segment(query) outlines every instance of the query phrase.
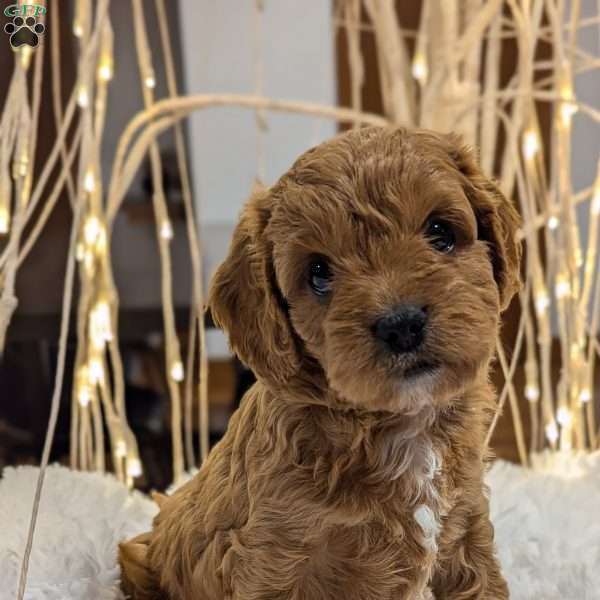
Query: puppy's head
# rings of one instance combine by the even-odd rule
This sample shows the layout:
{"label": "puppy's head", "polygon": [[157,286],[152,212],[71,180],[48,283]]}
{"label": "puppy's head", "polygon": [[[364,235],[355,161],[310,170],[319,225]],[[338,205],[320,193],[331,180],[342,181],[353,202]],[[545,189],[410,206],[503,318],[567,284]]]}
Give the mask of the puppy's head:
{"label": "puppy's head", "polygon": [[518,285],[520,249],[515,238],[519,215],[490,180],[482,175],[470,151],[455,137],[424,131],[371,128],[349,132],[305,153],[272,189],[255,192],[242,214],[227,258],[214,277],[209,306],[215,319],[228,331],[233,349],[268,385],[281,385],[302,374],[308,364],[318,363],[328,384],[343,401],[368,409],[402,411],[424,402],[444,404],[485,370],[493,352],[500,311],[507,306]]}

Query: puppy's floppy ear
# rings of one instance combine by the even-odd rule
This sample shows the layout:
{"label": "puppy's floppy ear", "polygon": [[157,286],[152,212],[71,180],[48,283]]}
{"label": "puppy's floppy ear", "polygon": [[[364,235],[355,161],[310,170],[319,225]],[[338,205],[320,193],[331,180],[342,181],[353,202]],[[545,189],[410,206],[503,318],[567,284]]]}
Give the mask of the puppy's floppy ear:
{"label": "puppy's floppy ear", "polygon": [[478,225],[478,237],[489,244],[494,275],[499,290],[501,311],[506,309],[515,293],[521,286],[520,270],[522,247],[517,238],[517,231],[521,221],[519,214],[513,205],[502,193],[494,182],[483,174],[476,161],[473,151],[463,144],[459,136],[449,135],[449,140],[452,146],[451,155],[459,170],[465,177],[465,192],[474,210]]}
{"label": "puppy's floppy ear", "polygon": [[227,257],[217,270],[212,280],[209,301],[210,310],[214,320],[228,333],[232,349],[244,363],[250,367],[259,378],[277,384],[283,384],[298,370],[299,358],[285,302],[277,285],[272,256],[272,245],[267,238],[265,231],[270,220],[274,199],[268,190],[262,188],[255,191],[242,212],[239,223],[234,232]]}

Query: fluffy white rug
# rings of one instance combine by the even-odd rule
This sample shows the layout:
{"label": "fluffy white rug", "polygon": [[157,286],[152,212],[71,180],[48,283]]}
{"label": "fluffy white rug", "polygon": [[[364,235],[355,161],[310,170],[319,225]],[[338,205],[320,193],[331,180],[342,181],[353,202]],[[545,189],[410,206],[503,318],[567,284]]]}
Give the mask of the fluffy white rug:
{"label": "fluffy white rug", "polygon": [[[535,471],[528,471],[516,466],[501,462],[495,464],[488,476],[492,501],[492,516],[495,523],[498,549],[513,600],[598,600],[600,596],[600,522],[597,517],[600,500],[600,453],[586,456],[538,456]],[[147,529],[156,510],[153,502],[138,494],[130,494],[112,477],[86,473],[76,473],[55,465],[47,473],[30,569],[26,596],[27,600],[119,600],[116,548],[119,541]],[[0,482],[0,600],[14,599],[25,540],[37,470],[30,467],[6,469]]]}

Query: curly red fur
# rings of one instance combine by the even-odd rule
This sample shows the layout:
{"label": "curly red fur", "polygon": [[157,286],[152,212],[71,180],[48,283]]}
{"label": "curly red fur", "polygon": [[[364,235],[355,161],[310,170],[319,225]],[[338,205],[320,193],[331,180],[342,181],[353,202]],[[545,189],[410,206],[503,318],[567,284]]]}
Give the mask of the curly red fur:
{"label": "curly red fur", "polygon": [[[351,131],[309,151],[270,189],[257,192],[244,209],[227,258],[213,278],[210,300],[211,313],[229,334],[233,351],[255,371],[258,381],[247,394],[223,437],[195,478],[162,503],[152,531],[120,546],[124,589],[136,599],[269,600],[506,599],[509,594],[496,559],[483,476],[486,461],[484,438],[495,396],[487,380],[501,312],[518,286],[520,250],[515,237],[519,217],[511,205],[479,170],[471,154],[456,137],[402,129],[369,128]],[[420,353],[436,365],[435,372],[415,378],[407,377],[408,359],[389,356],[376,343],[370,325],[379,315],[407,299],[428,305],[428,332]],[[446,219],[456,230],[456,248],[450,255],[434,251],[423,232],[430,215]],[[307,266],[314,255],[328,256],[333,268],[333,290],[325,298],[317,298],[308,285]]]}

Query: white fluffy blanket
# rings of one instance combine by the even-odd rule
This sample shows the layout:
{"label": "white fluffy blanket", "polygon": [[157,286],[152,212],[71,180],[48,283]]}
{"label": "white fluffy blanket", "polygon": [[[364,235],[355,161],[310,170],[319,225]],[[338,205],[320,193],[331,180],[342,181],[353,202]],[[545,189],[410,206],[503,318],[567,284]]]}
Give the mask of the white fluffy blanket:
{"label": "white fluffy blanket", "polygon": [[[600,600],[600,521],[597,516],[600,505],[600,453],[586,456],[547,456],[538,458],[535,472],[501,462],[494,465],[488,476],[498,548],[504,572],[508,579],[513,600]],[[113,600],[119,598],[116,550],[119,541],[147,529],[156,510],[154,503],[139,494],[129,494],[113,477],[87,473],[76,473],[54,465],[47,474],[29,573],[26,600]],[[0,600],[14,600],[20,564],[26,536],[37,469],[28,467],[6,469],[0,482]]]}

